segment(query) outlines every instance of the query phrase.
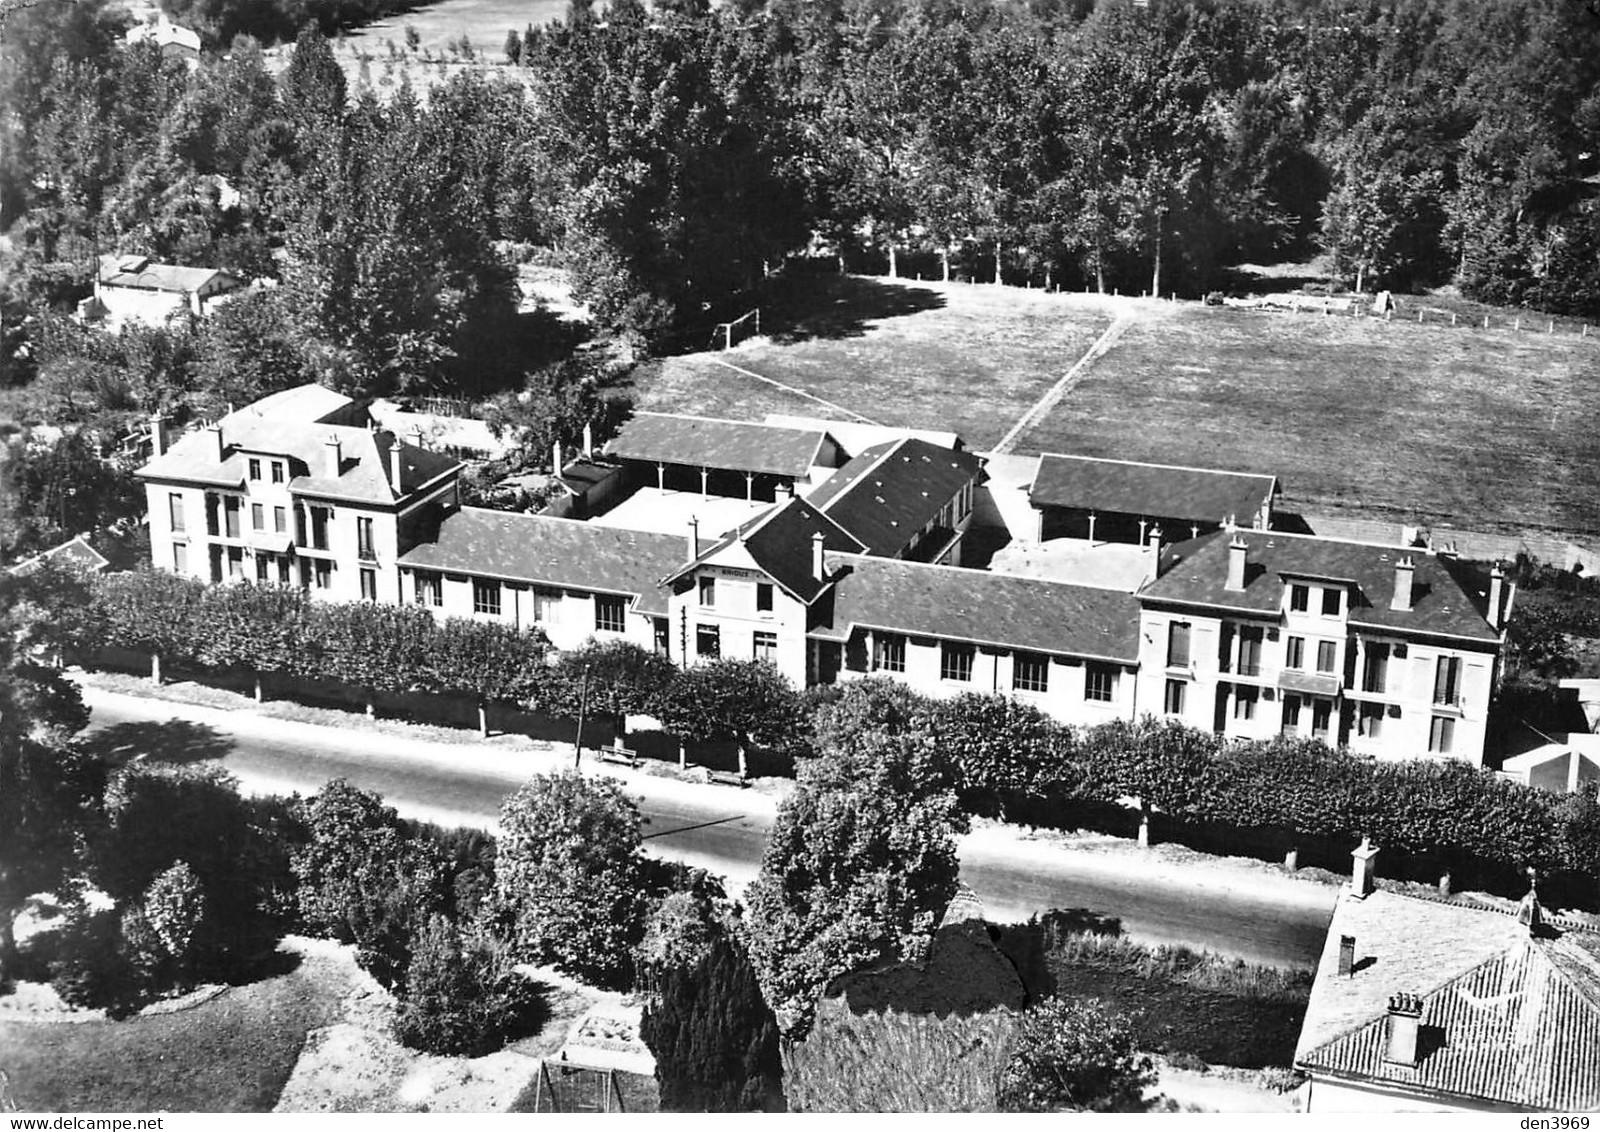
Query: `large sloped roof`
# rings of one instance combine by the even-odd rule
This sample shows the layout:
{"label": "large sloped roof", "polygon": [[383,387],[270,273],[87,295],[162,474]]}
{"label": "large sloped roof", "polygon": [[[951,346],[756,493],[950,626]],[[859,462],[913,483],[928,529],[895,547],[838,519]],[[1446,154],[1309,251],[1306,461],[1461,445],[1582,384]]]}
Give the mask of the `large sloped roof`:
{"label": "large sloped roof", "polygon": [[836,574],[830,625],[813,631],[814,636],[844,639],[856,627],[1133,664],[1138,658],[1139,605],[1135,596],[1121,591],[1080,586],[1020,576],[864,556],[828,554],[828,570]]}
{"label": "large sloped roof", "polygon": [[142,257],[120,257],[105,255],[100,258],[99,282],[104,285],[191,294],[199,290],[213,279],[219,277],[237,286],[241,282],[233,276],[214,268],[199,268],[150,262]]}
{"label": "large sloped roof", "polygon": [[751,559],[787,592],[802,602],[811,603],[827,585],[827,581],[817,579],[812,570],[814,535],[822,535],[825,552],[860,552],[863,544],[811,504],[809,500],[795,499],[769,509],[741,524],[699,555],[694,562],[679,566],[662,580],[667,581],[686,572],[695,565],[712,558],[737,541],[741,543]]}
{"label": "large sloped roof", "polygon": [[302,385],[272,393],[255,401],[239,411],[239,415],[247,415],[306,424],[318,423],[354,404],[350,397],[316,383],[307,383]]}
{"label": "large sloped roof", "polygon": [[[1498,909],[1417,899],[1380,890],[1359,901],[1345,895],[1336,909],[1295,1058],[1299,1067],[1332,1077],[1505,1106],[1562,1111],[1589,1111],[1600,1107],[1600,935],[1576,929],[1536,938],[1514,917]],[[1391,1063],[1384,1058],[1389,996],[1399,991],[1418,995],[1423,1003],[1417,1065]],[[1341,935],[1355,938],[1357,970],[1351,975],[1337,974],[1337,954]]]}
{"label": "large sloped roof", "polygon": [[[1442,634],[1495,644],[1499,635],[1485,620],[1486,601],[1468,592],[1445,559],[1418,550],[1273,532],[1242,530],[1237,533],[1247,546],[1244,590],[1235,592],[1226,588],[1230,532],[1218,531],[1175,545],[1164,554],[1162,575],[1139,592],[1142,598],[1273,614],[1281,608],[1286,578],[1332,579],[1355,587],[1349,622],[1389,630]],[[1414,563],[1411,609],[1392,610],[1396,562],[1407,555]]]}
{"label": "large sloped roof", "polygon": [[848,462],[806,498],[863,544],[868,554],[892,556],[904,548],[963,486],[980,475],[981,460],[969,453],[940,448],[921,439],[909,438],[868,447]]}
{"label": "large sloped roof", "polygon": [[642,412],[630,419],[607,445],[605,451],[614,458],[803,478],[816,465],[828,435],[823,431],[673,414]]}
{"label": "large sloped roof", "polygon": [[632,596],[639,611],[659,615],[668,613],[666,595],[657,582],[681,563],[686,543],[681,536],[624,530],[576,520],[464,507],[444,518],[435,539],[414,548],[399,558],[400,566],[432,569],[568,588]]}
{"label": "large sloped roof", "polygon": [[1029,495],[1035,506],[1049,506],[1219,524],[1231,518],[1247,525],[1277,489],[1275,476],[1222,471],[1043,453]]}

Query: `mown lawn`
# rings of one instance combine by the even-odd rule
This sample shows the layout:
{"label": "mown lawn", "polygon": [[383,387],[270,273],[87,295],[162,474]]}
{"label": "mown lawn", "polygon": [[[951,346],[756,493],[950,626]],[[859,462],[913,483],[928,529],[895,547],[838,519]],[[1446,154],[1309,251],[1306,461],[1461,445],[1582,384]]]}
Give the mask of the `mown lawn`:
{"label": "mown lawn", "polygon": [[716,365],[713,356],[803,390],[880,423],[959,432],[973,448],[991,446],[1075,362],[1111,321],[1107,308],[1095,300],[981,285],[929,284],[883,279],[819,276],[807,307],[792,314],[762,310],[763,329],[772,335],[771,341],[745,344],[731,352],[670,357],[643,367],[634,392],[640,409],[758,420],[772,412],[837,417],[824,407]]}
{"label": "mown lawn", "polygon": [[1051,416],[1019,439],[1019,452],[1050,451],[1276,473],[1284,480],[1286,509],[1305,512],[1350,511],[1380,518],[1517,533],[1543,529],[1591,538],[1600,533],[1600,433],[1600,338],[1330,317],[1149,304],[1147,317],[1132,327]]}
{"label": "mown lawn", "polygon": [[235,987],[196,1008],[172,1014],[110,1022],[44,1024],[0,1022],[0,1064],[9,1076],[15,1101],[22,1111],[89,1112],[254,1112],[271,1111],[298,1059],[308,1031],[343,1020],[339,999],[345,988],[340,976],[312,959],[296,969],[247,986]]}

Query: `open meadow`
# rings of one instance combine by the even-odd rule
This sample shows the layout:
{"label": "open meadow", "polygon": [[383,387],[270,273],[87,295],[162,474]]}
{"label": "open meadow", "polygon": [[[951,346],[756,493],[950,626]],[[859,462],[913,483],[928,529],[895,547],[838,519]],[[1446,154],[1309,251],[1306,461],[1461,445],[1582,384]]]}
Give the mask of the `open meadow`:
{"label": "open meadow", "polygon": [[1588,542],[1600,535],[1600,334],[1536,330],[1489,329],[1410,322],[1405,296],[1396,319],[1267,312],[957,284],[929,284],[854,277],[848,286],[824,281],[812,311],[794,321],[729,352],[692,354],[652,363],[639,377],[640,408],[754,418],[773,411],[828,415],[823,407],[715,364],[716,356],[886,424],[957,430],[980,451],[991,446],[1066,372],[1117,315],[1132,320],[1116,344],[1084,370],[1062,401],[1017,438],[1017,454],[1050,451],[1278,474],[1285,485],[1284,509],[1508,533],[1555,532]]}

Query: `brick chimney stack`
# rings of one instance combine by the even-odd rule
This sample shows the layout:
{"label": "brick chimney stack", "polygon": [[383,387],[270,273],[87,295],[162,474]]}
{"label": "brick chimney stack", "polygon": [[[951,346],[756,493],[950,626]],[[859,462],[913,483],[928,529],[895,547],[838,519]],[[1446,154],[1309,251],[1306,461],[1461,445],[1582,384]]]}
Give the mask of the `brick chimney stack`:
{"label": "brick chimney stack", "polygon": [[826,580],[824,556],[825,537],[820,531],[812,535],[812,571],[815,581],[822,582]]}
{"label": "brick chimney stack", "polygon": [[1227,576],[1225,589],[1234,592],[1242,592],[1245,588],[1248,545],[1239,534],[1235,534],[1229,545]]}
{"label": "brick chimney stack", "polygon": [[1400,992],[1389,997],[1384,1062],[1407,1066],[1416,1066],[1418,1059],[1418,1041],[1423,1000],[1415,994]]}
{"label": "brick chimney stack", "polygon": [[1360,900],[1371,894],[1375,887],[1375,873],[1373,861],[1378,852],[1377,847],[1372,846],[1368,837],[1364,835],[1362,843],[1352,852],[1353,865],[1350,886],[1351,895]]}
{"label": "brick chimney stack", "polygon": [[1405,555],[1396,563],[1394,591],[1391,603],[1391,609],[1397,611],[1409,611],[1412,607],[1413,595],[1414,561],[1410,555]]}
{"label": "brick chimney stack", "polygon": [[226,457],[226,446],[224,440],[222,427],[220,423],[207,425],[207,431],[213,435],[215,447],[215,457],[220,464]]}
{"label": "brick chimney stack", "polygon": [[331,434],[328,438],[325,445],[327,458],[326,471],[328,478],[337,478],[341,475],[342,457],[342,447],[338,436]]}
{"label": "brick chimney stack", "polygon": [[390,459],[391,485],[396,494],[402,494],[404,490],[404,462],[403,447],[398,434],[391,434],[392,440],[389,453]]}
{"label": "brick chimney stack", "polygon": [[165,427],[166,417],[159,412],[155,412],[150,418],[152,455],[156,457],[164,455],[167,450],[167,441]]}
{"label": "brick chimney stack", "polygon": [[1501,628],[1504,584],[1505,574],[1500,564],[1496,562],[1491,572],[1488,596],[1487,620],[1491,627],[1497,629]]}

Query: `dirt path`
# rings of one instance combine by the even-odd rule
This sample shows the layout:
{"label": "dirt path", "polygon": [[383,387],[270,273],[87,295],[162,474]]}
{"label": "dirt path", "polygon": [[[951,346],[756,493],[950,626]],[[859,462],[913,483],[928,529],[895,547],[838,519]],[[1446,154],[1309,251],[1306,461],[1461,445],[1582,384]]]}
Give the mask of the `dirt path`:
{"label": "dirt path", "polygon": [[1126,331],[1138,318],[1131,307],[1122,311],[1062,378],[1057,382],[1033,405],[1021,417],[992,449],[994,454],[1006,454],[1012,451],[1021,435],[1034,424],[1045,418],[1079,381],[1092,363],[1112,349]]}

